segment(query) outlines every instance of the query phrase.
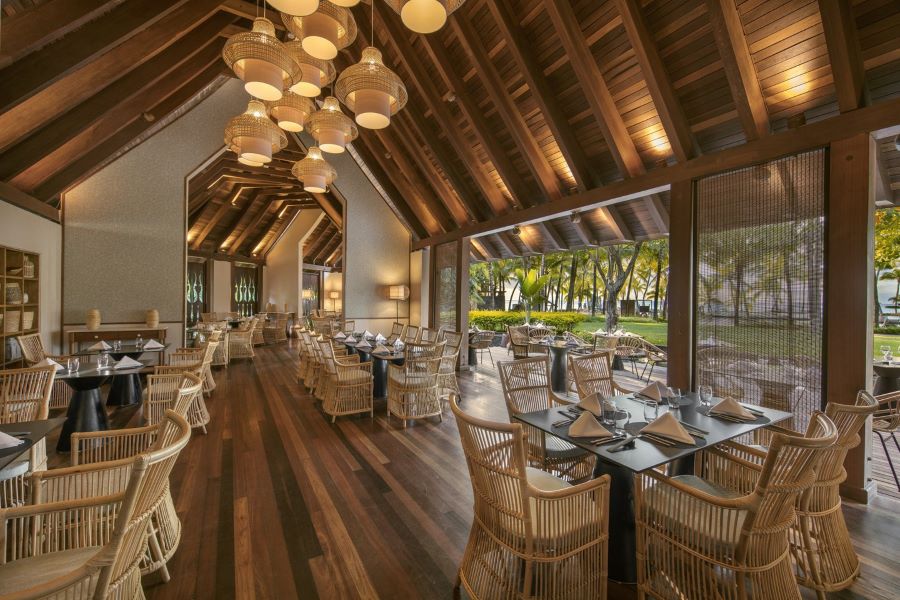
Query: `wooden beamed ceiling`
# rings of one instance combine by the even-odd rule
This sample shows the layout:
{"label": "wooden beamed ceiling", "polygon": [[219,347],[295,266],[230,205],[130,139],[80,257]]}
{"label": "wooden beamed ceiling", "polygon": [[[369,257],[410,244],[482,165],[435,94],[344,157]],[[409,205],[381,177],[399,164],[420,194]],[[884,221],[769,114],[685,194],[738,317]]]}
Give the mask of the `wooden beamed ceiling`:
{"label": "wooden beamed ceiling", "polygon": [[[472,252],[478,260],[664,236],[668,227],[668,198],[662,187],[677,173],[696,174],[699,163],[713,169],[721,155],[751,143],[761,147],[792,125],[799,135],[817,128],[817,122],[897,102],[900,92],[900,6],[891,0],[561,0],[468,0],[441,31],[427,36],[412,34],[382,2],[376,2],[374,40],[370,40],[370,7],[364,3],[353,9],[361,35],[336,61],[339,70],[357,61],[363,47],[373,42],[408,86],[409,103],[385,131],[362,131],[353,148],[419,247],[464,236],[489,234]],[[64,191],[141,136],[227,72],[219,56],[225,37],[248,27],[257,7],[243,0],[21,0],[4,3],[0,55],[0,181],[53,206]],[[191,183],[190,234],[198,250],[263,256],[286,219],[304,203],[318,203],[339,230],[340,201],[299,195],[288,168],[303,152],[296,144],[266,170],[249,169],[224,154]],[[889,143],[880,150],[886,186],[894,186]],[[322,247],[313,258],[328,261],[338,250]],[[519,236],[497,232],[526,222]],[[572,209],[586,206],[577,224],[569,217]],[[614,194],[627,189],[627,202]]]}

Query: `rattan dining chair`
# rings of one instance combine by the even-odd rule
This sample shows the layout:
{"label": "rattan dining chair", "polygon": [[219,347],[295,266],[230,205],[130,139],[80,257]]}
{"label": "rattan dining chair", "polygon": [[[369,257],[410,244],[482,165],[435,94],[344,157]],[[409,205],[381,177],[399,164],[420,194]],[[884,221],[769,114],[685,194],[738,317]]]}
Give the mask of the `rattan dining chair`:
{"label": "rattan dining chair", "polygon": [[594,393],[599,393],[603,399],[629,392],[615,382],[612,366],[613,350],[607,350],[585,355],[569,355],[568,359],[575,385],[577,395],[582,398]]}
{"label": "rattan dining chair", "polygon": [[[5,424],[47,419],[49,411],[49,403],[55,376],[55,366],[5,370],[0,370],[0,424]],[[29,450],[0,470],[0,508],[16,506],[27,502],[30,496],[29,477],[31,473],[46,469],[47,461],[46,440],[42,438],[31,446]]]}
{"label": "rattan dining chair", "polygon": [[789,531],[795,522],[797,501],[816,481],[816,470],[838,438],[836,425],[820,411],[812,416],[806,436],[776,433],[762,465],[741,458],[747,447],[729,441],[695,454],[695,474],[669,477],[651,468],[635,476],[635,506],[637,526],[638,590],[640,598],[719,598],[725,600],[799,600],[800,596],[791,561]]}
{"label": "rattan dining chair", "polygon": [[441,329],[435,329],[426,327],[422,327],[419,332],[417,341],[425,343],[434,343],[438,342],[441,334]]}
{"label": "rattan dining chair", "polygon": [[267,322],[263,330],[264,339],[267,344],[286,342],[287,340],[286,332],[288,319],[282,313],[276,313],[275,318]]}
{"label": "rattan dining chair", "polygon": [[260,327],[258,319],[254,316],[246,327],[233,330],[229,332],[227,343],[229,347],[228,351],[230,360],[246,358],[255,359],[254,345],[258,345],[254,339],[258,336],[262,336],[261,331],[257,333]]}
{"label": "rattan dining chair", "polygon": [[216,366],[227,367],[230,361],[229,346],[230,332],[227,328],[220,331],[218,338],[214,338],[210,335],[210,339],[214,339],[219,342],[213,355],[212,359],[211,366]]}
{"label": "rattan dining chair", "polygon": [[392,415],[398,417],[405,427],[408,420],[416,420],[436,416],[442,421],[442,406],[439,391],[438,374],[442,358],[445,341],[433,345],[410,342],[405,347],[405,361],[403,365],[389,364],[387,391],[387,416],[389,421]]}
{"label": "rattan dining chair", "polygon": [[[202,394],[202,380],[194,375],[185,373],[164,400],[158,392],[154,414],[160,414],[159,418],[148,419],[148,426],[107,431],[74,433],[72,437],[72,460],[72,466],[107,463],[129,459],[152,448],[163,429],[168,415],[173,413],[181,418],[186,418],[187,412],[197,396]],[[182,525],[176,511],[167,481],[161,502],[154,509],[148,528],[147,549],[141,560],[141,576],[158,570],[164,583],[170,580],[167,564],[177,549],[181,537]]]}
{"label": "rattan dining chair", "polygon": [[372,361],[360,362],[358,355],[337,358],[330,340],[324,340],[319,343],[324,361],[327,382],[323,396],[323,411],[330,416],[333,424],[338,416],[367,413],[374,418]]}
{"label": "rattan dining chair", "polygon": [[643,340],[643,347],[645,363],[640,375],[640,379],[643,379],[646,374],[646,380],[649,384],[655,368],[659,365],[668,363],[668,357],[666,351],[646,340]]}
{"label": "rattan dining chair", "polygon": [[510,599],[606,599],[610,476],[606,475],[575,486],[528,465],[525,447],[526,437],[521,424],[490,422],[465,413],[459,406],[456,396],[451,394],[450,405],[456,419],[474,496],[474,519],[458,573],[453,597],[458,598],[461,585],[469,597],[477,600]]}
{"label": "rattan dining chair", "polygon": [[4,561],[0,566],[0,597],[72,599],[143,598],[139,568],[141,557],[146,551],[149,522],[152,514],[165,496],[170,473],[179,454],[189,440],[190,428],[186,420],[171,412],[160,426],[156,441],[144,452],[132,458],[91,465],[84,465],[35,473],[31,481],[36,491],[34,504],[0,511],[0,531],[5,532]]}
{"label": "rattan dining chair", "polygon": [[[182,349],[170,354],[169,365],[160,365],[154,366],[154,375],[190,373],[204,380],[204,360],[208,350],[208,346],[198,348]],[[203,392],[192,401],[187,413],[187,418],[192,428],[200,428],[204,434],[208,433],[206,426],[210,421],[210,416],[205,401]]]}
{"label": "rattan dining chair", "polygon": [[172,372],[147,375],[147,384],[142,403],[142,415],[146,425],[155,425],[163,419],[166,411],[171,409],[188,418],[189,411],[195,400],[193,395],[188,396],[190,401],[183,410],[175,410],[179,400],[183,395],[182,390],[193,386],[194,383],[200,383],[202,392],[202,379],[194,374],[187,372]]}
{"label": "rattan dining chair", "polygon": [[[40,334],[35,333],[16,337],[27,367],[32,367],[48,358],[64,366],[69,357],[68,355],[48,355],[43,346]],[[67,408],[73,394],[72,388],[63,380],[55,380],[52,391],[49,406],[50,410]]]}
{"label": "rattan dining chair", "polygon": [[527,331],[527,326],[507,326],[507,330],[509,347],[515,360],[524,359],[530,356],[529,352],[530,342]]}
{"label": "rattan dining chair", "polygon": [[[564,406],[570,403],[556,395],[551,389],[550,368],[550,360],[548,356],[542,356],[510,361],[498,361],[498,368],[506,406],[510,421],[518,414],[548,409],[554,406]],[[591,475],[595,462],[594,455],[555,436],[546,435],[539,429],[523,424],[523,428],[527,435],[527,445],[529,465],[548,471],[570,481],[583,479]]]}
{"label": "rattan dining chair", "polygon": [[880,441],[897,487],[900,492],[900,482],[896,468],[890,454],[890,449],[885,439],[892,439],[900,457],[900,443],[895,435],[900,427],[900,391],[883,394],[878,396],[879,408],[874,415],[872,427],[873,433],[877,435]]}
{"label": "rattan dining chair", "polygon": [[490,349],[493,343],[494,337],[494,332],[490,331],[477,331],[472,337],[469,343],[469,347],[475,351],[478,362],[481,363],[483,354],[486,353],[489,357],[493,366],[495,366],[492,354]]}
{"label": "rattan dining chair", "polygon": [[445,342],[442,358],[439,368],[438,375],[438,381],[439,391],[443,399],[444,394],[454,393],[461,397],[461,392],[456,375],[462,338],[462,334],[452,331],[441,329],[439,335],[439,341]]}
{"label": "rattan dining chair", "polygon": [[418,341],[419,327],[411,325],[407,325],[404,329],[402,336],[403,343],[414,343]]}
{"label": "rattan dining chair", "polygon": [[393,322],[390,334],[387,339],[386,344],[391,345],[399,339],[403,339],[404,330],[406,326],[403,323]]}
{"label": "rattan dining chair", "polygon": [[636,364],[637,360],[646,356],[644,349],[644,341],[641,337],[634,335],[624,335],[618,338],[615,354],[624,362],[626,361],[630,363],[632,372],[636,377],[638,376]]}

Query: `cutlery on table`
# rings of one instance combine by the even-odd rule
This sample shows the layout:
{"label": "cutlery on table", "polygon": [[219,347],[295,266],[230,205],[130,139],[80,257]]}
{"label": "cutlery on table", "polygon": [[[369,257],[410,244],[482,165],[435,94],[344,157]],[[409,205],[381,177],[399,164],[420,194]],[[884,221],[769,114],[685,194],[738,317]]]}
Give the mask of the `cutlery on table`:
{"label": "cutlery on table", "polygon": [[615,435],[609,438],[602,438],[591,440],[587,442],[595,446],[599,446],[619,441],[625,439],[626,435]]}
{"label": "cutlery on table", "polygon": [[764,412],[751,405],[748,405],[743,403],[739,403],[740,405],[741,406],[747,410],[755,415],[760,416],[764,416],[765,414]]}
{"label": "cutlery on table", "polygon": [[638,436],[658,444],[671,447],[675,446],[675,442],[663,437],[647,433],[643,433]]}
{"label": "cutlery on table", "polygon": [[621,451],[629,447],[635,447],[634,442],[637,438],[637,436],[626,436],[625,440],[619,441],[619,442],[608,447],[608,452],[616,452]]}

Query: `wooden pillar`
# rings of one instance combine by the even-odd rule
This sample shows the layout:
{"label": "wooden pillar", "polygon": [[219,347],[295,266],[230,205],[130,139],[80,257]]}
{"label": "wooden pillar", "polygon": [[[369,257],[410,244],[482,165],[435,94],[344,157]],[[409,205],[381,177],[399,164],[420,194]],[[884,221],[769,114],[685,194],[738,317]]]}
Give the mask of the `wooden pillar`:
{"label": "wooden pillar", "polygon": [[457,271],[456,275],[457,289],[457,331],[462,334],[458,364],[461,369],[468,369],[468,336],[469,320],[468,315],[470,304],[470,278],[469,274],[470,256],[470,238],[466,237],[458,240],[457,253]]}
{"label": "wooden pillar", "polygon": [[[869,134],[859,134],[847,139],[834,142],[830,146],[825,265],[825,395],[826,401],[846,404],[854,403],[858,389],[871,389],[874,286],[873,282],[874,192],[873,184],[875,143]],[[840,491],[845,497],[862,502],[868,501],[871,485],[868,462],[871,446],[871,429],[868,423],[862,443],[848,454],[845,464],[847,478]]]}
{"label": "wooden pillar", "polygon": [[693,185],[690,180],[671,184],[669,251],[669,277],[667,294],[668,312],[668,339],[667,343],[668,363],[668,384],[684,389],[690,389],[693,383],[693,340],[694,268],[694,219]]}

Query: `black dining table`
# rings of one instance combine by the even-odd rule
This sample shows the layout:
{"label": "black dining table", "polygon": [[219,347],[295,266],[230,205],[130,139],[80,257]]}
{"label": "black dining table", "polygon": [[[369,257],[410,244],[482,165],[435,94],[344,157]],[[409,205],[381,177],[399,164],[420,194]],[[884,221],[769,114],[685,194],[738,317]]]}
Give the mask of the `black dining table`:
{"label": "black dining table", "polygon": [[74,392],[68,406],[66,418],[57,446],[57,452],[70,452],[71,434],[77,432],[104,431],[108,429],[108,420],[105,408],[100,395],[100,387],[107,382],[122,377],[129,377],[152,372],[153,366],[149,361],[140,361],[142,366],[129,369],[116,369],[110,368],[100,369],[94,364],[83,366],[77,371],[58,370],[56,379],[65,381]]}
{"label": "black dining table", "polygon": [[385,398],[387,394],[388,363],[402,365],[405,360],[405,354],[391,349],[388,354],[382,353],[375,353],[374,349],[377,343],[373,341],[369,341],[369,347],[358,347],[358,342],[350,337],[349,339],[341,340],[351,353],[359,354],[361,362],[372,362],[373,386],[373,398]]}
{"label": "black dining table", "polygon": [[876,377],[873,389],[873,395],[879,395],[895,391],[900,390],[900,363],[895,362],[889,363],[881,361],[877,361],[873,363],[873,371]]}
{"label": "black dining table", "polygon": [[[107,406],[128,406],[139,404],[142,398],[142,382],[140,373],[136,373],[125,376],[116,376],[111,382],[106,401]],[[117,362],[126,356],[137,361],[145,352],[154,352],[158,353],[167,350],[171,344],[166,343],[158,347],[146,348],[146,344],[139,346],[135,344],[125,344],[107,349],[99,349],[80,351],[77,355],[98,355],[105,352],[110,356],[110,360]]]}
{"label": "black dining table", "polygon": [[62,417],[48,419],[0,424],[0,432],[23,439],[24,443],[8,448],[0,449],[0,470],[9,465],[52,431],[60,427],[66,419]]}
{"label": "black dining table", "polygon": [[570,351],[576,351],[583,348],[579,345],[557,340],[549,343],[542,341],[538,344],[549,349],[551,362],[550,370],[551,382],[551,389],[558,394],[566,394],[568,390],[568,355]]}
{"label": "black dining table", "polygon": [[[634,474],[668,464],[670,475],[693,474],[693,455],[700,450],[790,418],[791,413],[758,406],[751,407],[762,414],[753,421],[738,423],[704,415],[708,409],[699,406],[696,393],[688,393],[682,400],[683,405],[671,412],[678,420],[708,432],[704,439],[694,438],[697,445],[678,444],[671,446],[660,445],[642,438],[635,439],[633,445],[619,451],[611,451],[616,444],[595,446],[586,440],[568,436],[568,424],[554,427],[555,423],[572,416],[562,407],[514,415],[514,419],[532,426],[541,431],[543,435],[552,435],[596,455],[594,477],[609,474],[611,478],[610,498],[609,547],[616,550],[610,552],[608,560],[609,578],[620,583],[635,583],[637,579],[634,498]],[[636,433],[645,423],[643,417],[644,402],[631,396],[615,396],[615,402],[619,413],[615,428],[623,428],[630,434]],[[611,432],[615,427],[605,425]],[[720,399],[713,399],[713,405]]]}

